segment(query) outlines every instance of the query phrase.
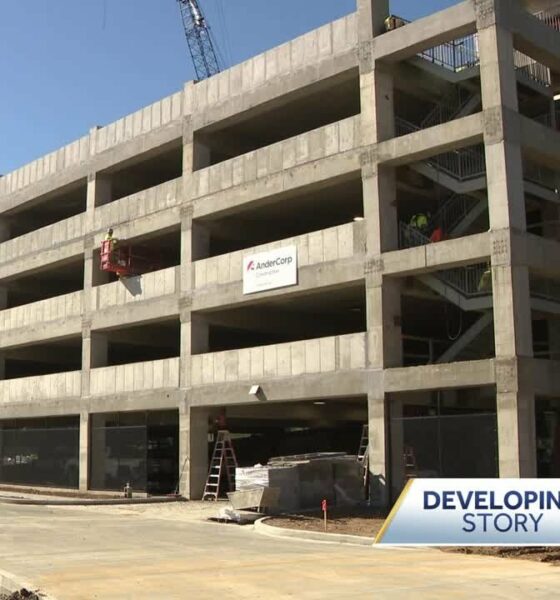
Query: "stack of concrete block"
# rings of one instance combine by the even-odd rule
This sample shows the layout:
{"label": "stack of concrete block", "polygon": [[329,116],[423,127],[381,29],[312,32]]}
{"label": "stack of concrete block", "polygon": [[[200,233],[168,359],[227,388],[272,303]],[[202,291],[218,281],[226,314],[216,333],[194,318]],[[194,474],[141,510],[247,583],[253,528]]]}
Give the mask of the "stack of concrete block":
{"label": "stack of concrete block", "polygon": [[236,489],[241,491],[258,487],[278,487],[280,491],[278,508],[283,511],[290,511],[311,508],[319,508],[323,499],[327,500],[330,505],[355,505],[364,499],[363,468],[358,462],[356,456],[351,456],[340,453],[318,453],[314,454],[272,458],[266,466],[258,465],[248,468],[237,468],[236,473]]}

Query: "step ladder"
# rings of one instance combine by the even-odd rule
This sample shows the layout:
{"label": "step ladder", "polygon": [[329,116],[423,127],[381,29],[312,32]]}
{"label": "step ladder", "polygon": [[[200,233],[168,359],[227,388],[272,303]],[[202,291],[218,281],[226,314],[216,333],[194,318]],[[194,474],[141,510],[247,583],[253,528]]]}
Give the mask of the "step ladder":
{"label": "step ladder", "polygon": [[367,460],[368,454],[369,439],[368,430],[368,425],[363,425],[358,453],[358,460],[363,466]]}
{"label": "step ladder", "polygon": [[364,469],[363,477],[363,481],[366,497],[368,497],[369,487],[369,429],[367,424],[363,425],[357,459],[359,463]]}
{"label": "step ladder", "polygon": [[203,501],[216,501],[219,497],[222,487],[222,477],[224,470],[228,481],[229,491],[234,491],[235,487],[235,470],[238,465],[231,438],[229,431],[225,430],[219,430],[217,434],[216,440],[211,460],[207,480],[205,486],[203,497]]}

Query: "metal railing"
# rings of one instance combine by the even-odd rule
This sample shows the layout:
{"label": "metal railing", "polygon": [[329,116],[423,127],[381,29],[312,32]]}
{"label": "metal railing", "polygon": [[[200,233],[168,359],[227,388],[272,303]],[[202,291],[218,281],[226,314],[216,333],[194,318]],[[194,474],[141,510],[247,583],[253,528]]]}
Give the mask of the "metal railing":
{"label": "metal railing", "polygon": [[530,117],[533,120],[545,126],[555,129],[560,130],[560,108],[555,108],[555,109],[545,113]]}
{"label": "metal railing", "polygon": [[403,345],[403,360],[405,366],[409,366],[425,364],[434,364],[439,356],[446,350],[449,345],[449,340],[443,340],[418,336],[402,335]]}
{"label": "metal railing", "polygon": [[[472,147],[459,149],[431,157],[425,161],[433,167],[461,181],[477,178],[485,175],[486,169],[484,149],[484,145],[478,145]],[[397,136],[406,135],[420,130],[422,128],[400,117],[395,117],[395,131]]]}
{"label": "metal railing", "polygon": [[537,277],[533,276],[530,280],[530,292],[532,297],[554,302],[560,302],[560,282],[549,278]]}
{"label": "metal railing", "polygon": [[474,97],[475,95],[461,86],[453,86],[451,89],[441,100],[427,115],[420,124],[420,128],[423,129],[453,120]]}
{"label": "metal railing", "polygon": [[[433,64],[452,71],[456,73],[480,65],[478,34],[474,33],[436,46],[419,52],[417,56]],[[551,74],[548,68],[520,52],[515,50],[514,61],[515,66],[525,77],[548,88],[551,84]],[[533,16],[555,29],[560,30],[560,4],[533,14]],[[406,25],[411,22],[396,16],[396,19]]]}
{"label": "metal railing", "polygon": [[[480,201],[470,196],[455,194],[449,198],[433,216],[431,220],[433,225],[440,227],[449,234],[471,211]],[[402,221],[399,224],[399,240],[400,248],[410,248],[425,245],[431,242],[431,238],[420,230]]]}
{"label": "metal railing", "polygon": [[488,264],[484,263],[477,264],[438,272],[437,277],[462,295],[469,298],[475,297],[486,296],[492,294],[492,282]]}
{"label": "metal railing", "polygon": [[486,169],[484,147],[480,145],[474,147],[458,149],[429,158],[426,162],[435,168],[461,181],[465,181],[486,175]]}
{"label": "metal railing", "polygon": [[550,190],[557,190],[559,175],[556,171],[547,167],[525,159],[523,167],[523,175],[525,180],[539,185]]}
{"label": "metal railing", "polygon": [[545,22],[549,26],[556,30],[560,31],[560,4],[557,4],[553,6],[533,14],[533,16],[540,20]]}
{"label": "metal railing", "polygon": [[403,222],[399,222],[399,248],[410,248],[422,246],[429,244],[431,242],[430,238],[417,229]]}
{"label": "metal railing", "polygon": [[442,228],[444,232],[450,233],[468,215],[479,202],[475,197],[458,194],[452,194],[434,215],[434,222],[438,224]]}

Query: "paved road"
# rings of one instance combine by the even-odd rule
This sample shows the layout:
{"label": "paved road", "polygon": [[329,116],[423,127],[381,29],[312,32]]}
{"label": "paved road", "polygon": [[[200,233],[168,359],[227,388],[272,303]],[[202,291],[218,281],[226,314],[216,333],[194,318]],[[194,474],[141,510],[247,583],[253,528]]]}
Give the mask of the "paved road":
{"label": "paved road", "polygon": [[427,599],[472,598],[483,599],[548,598],[556,594],[560,580],[560,568],[524,561],[458,555],[431,550],[400,550],[288,541],[262,536],[245,527],[198,522],[177,513],[188,509],[178,506],[162,509],[146,507],[136,510],[0,505],[0,568],[31,580],[60,600],[121,599],[134,600],[173,599],[190,600],[259,599],[274,600],[290,598],[300,600],[353,599]]}

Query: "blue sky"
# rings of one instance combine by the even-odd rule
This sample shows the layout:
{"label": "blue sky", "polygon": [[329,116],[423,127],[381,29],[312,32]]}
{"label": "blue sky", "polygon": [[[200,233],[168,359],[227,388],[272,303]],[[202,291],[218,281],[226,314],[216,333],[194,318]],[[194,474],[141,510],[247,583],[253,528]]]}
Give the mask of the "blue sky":
{"label": "blue sky", "polygon": [[[194,78],[176,0],[0,0],[0,173],[6,173],[87,133],[92,126],[106,124],[181,88],[184,81]],[[231,65],[355,10],[355,0],[200,0],[223,53]],[[454,4],[454,0],[393,0],[392,12],[412,19]]]}

